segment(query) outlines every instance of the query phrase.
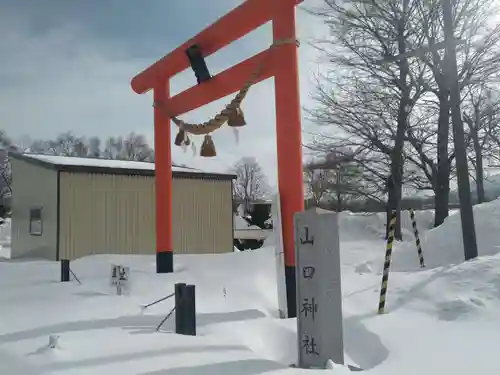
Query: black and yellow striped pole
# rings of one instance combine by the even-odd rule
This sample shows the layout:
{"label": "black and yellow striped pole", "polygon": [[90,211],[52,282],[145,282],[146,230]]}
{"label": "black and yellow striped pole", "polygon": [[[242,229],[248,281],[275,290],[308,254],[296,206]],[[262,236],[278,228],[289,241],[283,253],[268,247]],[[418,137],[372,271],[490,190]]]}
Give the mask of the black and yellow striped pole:
{"label": "black and yellow striped pole", "polygon": [[422,268],[426,267],[425,266],[422,248],[421,249],[421,244],[415,216],[415,211],[412,209],[410,209],[410,216],[412,221],[412,225],[414,233],[415,240],[418,254],[421,269]]}
{"label": "black and yellow striped pole", "polygon": [[383,314],[385,310],[385,306],[386,298],[389,276],[389,272],[391,260],[392,250],[395,232],[395,228],[397,219],[397,215],[396,211],[392,211],[389,227],[386,248],[385,260],[384,265],[382,279],[381,289],[379,301],[378,313]]}

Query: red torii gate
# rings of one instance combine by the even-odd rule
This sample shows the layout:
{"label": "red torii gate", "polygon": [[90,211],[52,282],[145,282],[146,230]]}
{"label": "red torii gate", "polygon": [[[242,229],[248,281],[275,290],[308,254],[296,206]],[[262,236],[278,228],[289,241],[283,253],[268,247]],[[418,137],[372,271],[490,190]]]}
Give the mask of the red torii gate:
{"label": "red torii gate", "polygon": [[[263,67],[254,81],[256,83],[271,77],[275,78],[275,95],[278,169],[278,180],[281,203],[282,225],[288,317],[296,317],[294,235],[293,224],[293,214],[304,210],[302,163],[301,126],[297,47],[296,43],[279,43],[285,40],[296,40],[295,19],[295,7],[303,0],[247,0],[200,33],[134,77],[131,82],[132,89],[140,95],[154,89],[154,102],[163,104],[154,108],[154,135],[156,180],[156,235],[157,273],[166,273],[173,272],[172,209],[172,177],[170,119],[238,91],[252,75],[259,64]],[[222,72],[208,80],[190,88],[172,97],[169,93],[169,79],[191,66],[185,50],[197,44],[205,58],[271,20],[274,46]]]}

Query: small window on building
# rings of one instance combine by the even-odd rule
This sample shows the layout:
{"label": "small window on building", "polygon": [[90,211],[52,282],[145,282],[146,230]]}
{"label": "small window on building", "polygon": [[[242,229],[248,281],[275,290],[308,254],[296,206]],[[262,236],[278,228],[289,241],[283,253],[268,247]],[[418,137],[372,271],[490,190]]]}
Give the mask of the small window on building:
{"label": "small window on building", "polygon": [[29,214],[29,218],[30,222],[29,230],[29,234],[38,236],[42,235],[43,230],[42,209],[40,208],[31,208]]}

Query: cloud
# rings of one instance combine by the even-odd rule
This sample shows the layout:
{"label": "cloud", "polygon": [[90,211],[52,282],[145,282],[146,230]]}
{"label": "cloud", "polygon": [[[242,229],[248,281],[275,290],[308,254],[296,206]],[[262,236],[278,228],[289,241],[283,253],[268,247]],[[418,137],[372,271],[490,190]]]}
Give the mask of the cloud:
{"label": "cloud", "polygon": [[[130,51],[132,42],[124,43],[108,36],[100,38],[94,30],[91,34],[84,20],[77,22],[73,19],[43,28],[43,32],[35,33],[27,18],[20,18],[17,13],[0,15],[0,56],[0,127],[13,137],[28,135],[32,138],[52,138],[65,131],[86,136],[97,135],[103,137],[114,136],[131,132],[144,133],[152,143],[153,137],[153,116],[151,94],[137,95],[130,89],[130,80],[135,74],[151,64],[160,56],[152,57],[145,53],[135,55]],[[271,183],[276,181],[276,146],[273,81],[269,80],[252,88],[244,104],[244,109],[248,125],[240,131],[238,145],[231,129],[222,129],[213,135],[219,156],[210,160],[193,157],[190,149],[185,153],[178,148],[173,148],[173,157],[176,162],[218,170],[225,170],[242,156],[251,155],[256,156],[268,175]],[[207,62],[213,72],[218,72],[266,48],[271,42],[271,28],[267,25],[209,58]],[[301,87],[302,104],[308,104],[308,95],[311,90],[310,72],[316,69],[316,53],[304,40],[300,49]],[[188,122],[201,122],[208,119],[230,100],[232,96],[182,116]],[[319,30],[316,22],[302,12],[298,12],[298,37],[306,40]],[[172,91],[176,93],[195,84],[194,76],[190,70],[182,73],[172,81]],[[201,29],[189,29],[189,36],[184,29],[183,39],[170,41],[161,53],[166,53]],[[191,16],[188,11],[169,15],[177,20]],[[238,1],[225,1],[224,13]],[[198,24],[205,26],[214,21],[199,19]],[[161,48],[161,42],[156,40],[155,48]]]}

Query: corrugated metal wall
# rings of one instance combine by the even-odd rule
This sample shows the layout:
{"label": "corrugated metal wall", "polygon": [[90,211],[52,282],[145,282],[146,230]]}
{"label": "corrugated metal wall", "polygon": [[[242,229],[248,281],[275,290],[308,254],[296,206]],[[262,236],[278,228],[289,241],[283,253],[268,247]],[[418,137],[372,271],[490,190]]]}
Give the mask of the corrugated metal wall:
{"label": "corrugated metal wall", "polygon": [[[153,177],[78,173],[61,172],[60,203],[61,214],[60,225],[60,257],[74,259],[90,254],[109,253],[138,254],[155,254],[155,186]],[[173,218],[174,248],[177,253],[204,253],[231,252],[233,247],[231,182],[218,180],[173,178]]]}
{"label": "corrugated metal wall", "polygon": [[[33,165],[25,161],[11,158],[12,174],[12,227],[11,231],[12,249],[11,257],[32,257],[56,260],[57,232],[57,171]],[[30,209],[42,207],[42,223],[43,229],[41,235],[33,235],[29,234],[30,216]]]}
{"label": "corrugated metal wall", "polygon": [[233,237],[232,192],[231,181],[203,179],[174,178],[173,183],[173,235],[174,247],[178,253],[220,253],[233,251]]}
{"label": "corrugated metal wall", "polygon": [[61,172],[60,181],[60,258],[76,259],[84,255],[106,253],[115,254],[152,253],[155,245],[154,232],[154,183],[143,177],[133,176],[75,173]]}

